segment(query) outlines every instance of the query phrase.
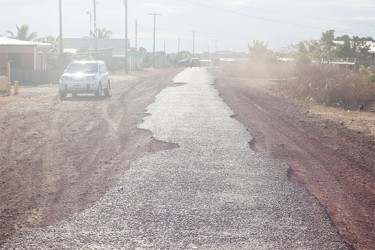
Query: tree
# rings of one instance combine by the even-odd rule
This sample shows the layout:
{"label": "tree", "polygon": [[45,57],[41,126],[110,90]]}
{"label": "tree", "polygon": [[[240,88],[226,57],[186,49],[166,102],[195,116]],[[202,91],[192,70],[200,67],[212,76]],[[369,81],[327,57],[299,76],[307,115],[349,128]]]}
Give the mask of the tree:
{"label": "tree", "polygon": [[337,57],[344,58],[358,58],[362,60],[368,60],[370,59],[370,55],[368,53],[370,46],[367,42],[373,42],[373,39],[370,37],[362,37],[354,36],[351,38],[347,35],[343,35],[345,36],[337,37],[336,40],[341,42],[342,43],[337,45]]}
{"label": "tree", "polygon": [[354,57],[352,48],[351,39],[348,35],[345,35],[341,37],[338,37],[335,39],[343,43],[338,47],[337,54],[339,58],[347,58]]}
{"label": "tree", "polygon": [[250,55],[250,59],[252,62],[261,63],[272,62],[276,61],[276,59],[275,55],[272,51],[268,49],[268,42],[266,42],[255,40],[254,42],[253,40],[253,45],[248,44],[248,47]]}
{"label": "tree", "polygon": [[335,30],[329,30],[327,31],[322,33],[321,39],[320,40],[323,47],[323,49],[321,57],[327,58],[331,58],[335,57],[335,42],[334,44],[335,36]]}
{"label": "tree", "polygon": [[90,36],[93,38],[99,38],[106,39],[110,39],[111,34],[112,36],[112,31],[108,30],[104,28],[99,28],[99,26],[96,30],[96,33],[95,33],[91,31]]}
{"label": "tree", "polygon": [[59,65],[59,41],[58,37],[51,36],[47,36],[42,38],[37,39],[37,41],[43,43],[47,43],[51,44],[51,47],[48,49],[47,54],[47,58],[48,66],[47,64],[48,69],[57,69]]}
{"label": "tree", "polygon": [[16,29],[17,27],[17,34],[14,34],[12,31],[8,30],[5,32],[8,33],[8,37],[14,39],[29,41],[34,41],[37,37],[37,33],[35,32],[33,32],[29,34],[29,29],[28,25],[22,25],[20,28],[17,24]]}
{"label": "tree", "polygon": [[143,55],[147,53],[147,49],[143,48],[145,47],[140,47],[138,50],[138,52],[142,55]]}
{"label": "tree", "polygon": [[297,51],[294,57],[295,57],[295,61],[297,65],[307,64],[311,63],[311,60],[308,49],[307,48],[305,43],[304,42],[300,42],[297,46],[298,46]]}

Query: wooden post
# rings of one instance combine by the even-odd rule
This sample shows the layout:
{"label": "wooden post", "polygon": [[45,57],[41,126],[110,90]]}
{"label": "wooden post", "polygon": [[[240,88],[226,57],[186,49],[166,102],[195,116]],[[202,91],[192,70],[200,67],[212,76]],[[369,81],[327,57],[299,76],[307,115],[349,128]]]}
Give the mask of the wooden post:
{"label": "wooden post", "polygon": [[11,74],[10,69],[10,63],[8,60],[7,66],[7,70],[8,82],[11,82],[11,77],[10,72]]}
{"label": "wooden post", "polygon": [[6,87],[6,96],[10,96],[11,94],[11,83],[9,82],[7,82]]}
{"label": "wooden post", "polygon": [[19,83],[19,81],[15,81],[14,84],[14,95],[18,95]]}

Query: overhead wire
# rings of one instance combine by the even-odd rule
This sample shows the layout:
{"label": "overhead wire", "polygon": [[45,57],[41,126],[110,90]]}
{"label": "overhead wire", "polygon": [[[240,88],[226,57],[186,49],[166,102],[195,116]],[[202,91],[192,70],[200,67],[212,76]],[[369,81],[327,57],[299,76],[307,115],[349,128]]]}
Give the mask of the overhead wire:
{"label": "overhead wire", "polygon": [[[258,10],[256,11],[270,12],[282,14],[292,16],[297,16],[301,17],[306,18],[317,20],[322,20],[338,22],[343,22],[343,20],[331,18],[327,18],[322,16],[320,16],[302,15],[294,12],[280,11],[281,10],[267,9],[263,8],[255,7],[250,6],[241,4],[241,9]],[[364,25],[369,26],[375,27],[375,25],[373,24],[357,22],[356,24]]]}
{"label": "overhead wire", "polygon": [[[328,30],[320,27],[319,27],[290,22],[285,21],[276,19],[262,17],[248,14],[232,10],[206,4],[189,0],[179,0],[183,2],[188,2],[192,4],[198,5],[203,7],[220,11],[237,15],[256,19],[269,22],[286,25],[294,26],[304,28],[317,30],[322,31],[326,31]],[[354,34],[350,32],[340,31],[342,30],[336,30],[337,33],[344,34],[348,34],[362,36],[368,36],[368,34]]]}

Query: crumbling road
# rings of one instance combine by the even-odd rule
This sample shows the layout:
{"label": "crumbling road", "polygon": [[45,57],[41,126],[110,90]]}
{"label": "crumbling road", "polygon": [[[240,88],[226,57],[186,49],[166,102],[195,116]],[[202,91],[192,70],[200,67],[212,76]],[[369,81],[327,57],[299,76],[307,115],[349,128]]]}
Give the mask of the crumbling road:
{"label": "crumbling road", "polygon": [[[287,179],[288,166],[272,158],[252,151],[247,144],[253,139],[244,126],[233,118],[234,114],[219,96],[218,91],[212,86],[213,78],[204,68],[189,68],[175,77],[176,86],[164,89],[147,109],[148,116],[137,127],[149,131],[156,140],[169,149],[132,160],[130,168],[122,174],[122,178],[91,206],[75,216],[49,226],[16,235],[8,239],[0,248],[38,249],[42,246],[49,249],[99,248],[104,249],[268,249],[349,249],[333,224],[325,210],[314,197],[303,188]],[[105,116],[101,110],[97,111],[99,122],[91,120],[85,121],[86,126],[79,127],[81,132],[87,127],[93,130],[86,135],[86,147],[78,147],[68,153],[76,152],[87,157],[82,161],[72,158],[70,164],[61,163],[61,168],[67,167],[67,184],[74,185],[74,177],[84,173],[94,175],[102,171],[101,166],[93,173],[72,170],[87,162],[89,166],[98,165],[112,165],[105,174],[126,167],[125,158],[111,159],[105,155],[120,154],[128,149],[122,143],[128,138],[121,135],[117,121],[125,119],[122,112],[109,105]],[[46,147],[47,152],[59,152],[61,145],[52,143],[52,148]],[[94,147],[107,140],[105,144],[116,152]],[[65,132],[73,128],[74,122],[60,128]],[[114,182],[105,180],[98,184],[109,185]],[[71,112],[61,112],[67,119]],[[69,155],[61,155],[61,159],[69,159]],[[46,162],[51,158],[46,157],[39,164]],[[101,131],[101,123],[107,124]],[[64,192],[65,185],[59,191]],[[63,139],[65,133],[60,133]]]}
{"label": "crumbling road", "polygon": [[73,98],[68,97],[65,101],[59,101],[57,85],[32,87],[21,87],[19,96],[0,97],[0,239],[0,243],[14,233],[48,225],[70,217],[88,208],[122,177],[128,168],[131,161],[154,152],[174,147],[172,145],[156,141],[148,131],[142,131],[136,128],[144,116],[144,110],[161,90],[172,84],[172,78],[179,70],[172,70],[140,72],[138,76],[112,77],[112,97],[98,99],[91,95],[84,95]]}

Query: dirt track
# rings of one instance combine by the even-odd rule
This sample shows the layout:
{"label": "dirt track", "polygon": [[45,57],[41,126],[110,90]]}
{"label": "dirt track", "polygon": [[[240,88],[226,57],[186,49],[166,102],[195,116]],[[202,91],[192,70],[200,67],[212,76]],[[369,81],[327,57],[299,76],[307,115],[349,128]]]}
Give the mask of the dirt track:
{"label": "dirt track", "polygon": [[[171,77],[178,71],[173,69],[154,72],[145,72],[136,77],[118,78],[112,81],[112,97],[99,99],[89,96],[70,98],[63,102],[58,99],[56,85],[21,89],[19,97],[0,97],[0,245],[2,240],[16,232],[50,224],[78,213],[91,205],[122,176],[128,168],[130,162],[139,157],[175,146],[154,140],[149,132],[136,129],[136,125],[141,122],[145,108],[164,87],[171,85]],[[375,193],[374,180],[375,138],[367,133],[350,130],[343,123],[321,118],[321,116],[309,111],[310,107],[297,105],[269,95],[254,89],[251,82],[229,79],[219,76],[216,85],[225,101],[237,115],[237,119],[244,124],[255,138],[250,145],[255,150],[267,153],[286,162],[292,167],[291,178],[301,183],[320,200],[323,206],[327,208],[342,235],[357,249],[370,249],[375,243],[374,230]]]}
{"label": "dirt track", "polygon": [[[245,125],[254,138],[250,145],[256,151],[267,153],[289,164],[291,168],[290,178],[300,183],[315,196],[328,211],[337,227],[348,243],[356,249],[373,249],[375,243],[375,133],[366,128],[364,133],[363,127],[374,127],[375,119],[365,120],[359,122],[364,125],[356,130],[351,130],[346,126],[341,115],[336,121],[325,115],[324,108],[320,108],[320,113],[310,111],[311,107],[306,104],[296,104],[258,90],[259,80],[230,79],[220,75],[220,71],[215,71],[217,78],[216,86],[225,101],[237,115],[236,119]],[[354,114],[350,117],[350,123],[361,116]]]}
{"label": "dirt track", "polygon": [[173,147],[174,146],[154,140],[149,132],[137,129],[136,125],[142,121],[144,110],[154,99],[161,89],[172,84],[171,80],[178,70],[173,69],[154,72],[142,72],[139,76],[115,77],[112,81],[112,97],[99,99],[89,95],[75,98],[68,98],[63,102],[58,99],[57,85],[21,88],[19,96],[0,97],[0,191],[0,243],[7,237],[16,232],[50,224],[73,215],[89,207],[123,175],[132,160],[157,151]]}

